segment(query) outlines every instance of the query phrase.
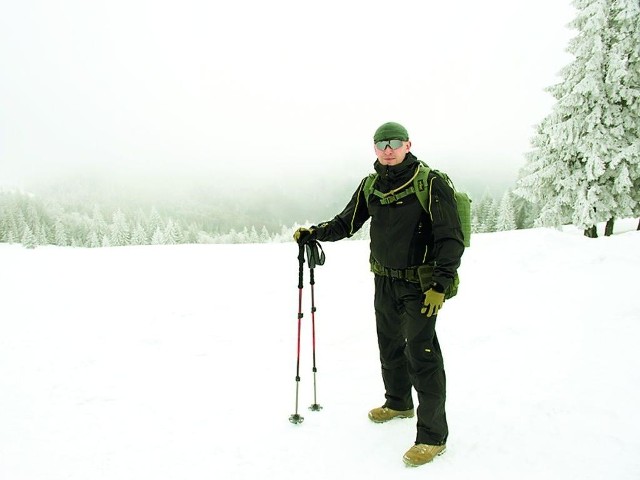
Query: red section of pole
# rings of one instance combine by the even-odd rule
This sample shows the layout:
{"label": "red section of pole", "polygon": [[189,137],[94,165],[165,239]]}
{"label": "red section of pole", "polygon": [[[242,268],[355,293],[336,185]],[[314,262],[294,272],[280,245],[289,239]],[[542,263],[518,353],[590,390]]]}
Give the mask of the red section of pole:
{"label": "red section of pole", "polygon": [[312,307],[311,311],[312,325],[312,346],[313,368],[314,373],[316,369],[316,346],[315,323],[315,317],[314,286],[315,285],[311,284],[311,299]]}

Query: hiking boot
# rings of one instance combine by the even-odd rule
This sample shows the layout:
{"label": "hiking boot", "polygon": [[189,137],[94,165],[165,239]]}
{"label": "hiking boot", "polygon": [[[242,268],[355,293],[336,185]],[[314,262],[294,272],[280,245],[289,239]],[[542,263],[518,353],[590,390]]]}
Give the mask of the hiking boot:
{"label": "hiking boot", "polygon": [[415,444],[404,454],[403,459],[404,463],[408,466],[415,467],[431,462],[435,457],[443,454],[446,449],[446,445]]}
{"label": "hiking boot", "polygon": [[376,423],[382,423],[386,422],[395,418],[411,418],[415,415],[413,409],[406,410],[400,411],[395,410],[382,406],[384,407],[373,408],[368,414],[370,420]]}

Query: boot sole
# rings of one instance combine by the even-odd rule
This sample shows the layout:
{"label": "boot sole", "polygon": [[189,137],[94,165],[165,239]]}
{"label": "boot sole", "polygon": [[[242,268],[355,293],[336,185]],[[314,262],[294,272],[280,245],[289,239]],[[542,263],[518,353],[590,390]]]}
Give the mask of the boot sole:
{"label": "boot sole", "polygon": [[445,449],[444,449],[440,452],[433,458],[427,462],[422,463],[418,464],[411,463],[411,461],[403,457],[403,461],[407,467],[415,468],[432,462],[435,458],[440,456],[444,454],[446,451],[446,446]]}
{"label": "boot sole", "polygon": [[370,420],[375,423],[382,424],[380,423],[385,423],[391,421],[395,419],[400,419],[413,418],[414,414],[410,415],[397,415],[391,418],[383,420],[379,420],[375,419],[370,416],[369,417]]}

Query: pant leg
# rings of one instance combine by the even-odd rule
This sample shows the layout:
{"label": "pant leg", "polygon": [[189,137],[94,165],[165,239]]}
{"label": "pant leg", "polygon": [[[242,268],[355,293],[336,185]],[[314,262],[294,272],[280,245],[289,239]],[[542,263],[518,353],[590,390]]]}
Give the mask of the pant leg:
{"label": "pant leg", "polygon": [[400,312],[401,304],[397,301],[394,286],[394,280],[387,277],[375,275],[375,296],[374,303],[376,318],[376,324],[381,366],[382,376],[385,389],[386,406],[395,410],[407,410],[413,408],[413,402],[411,392],[412,385],[409,373],[407,358],[405,354],[406,344],[402,323],[403,319]]}
{"label": "pant leg", "polygon": [[428,317],[421,313],[424,297],[419,285],[406,282],[396,282],[396,295],[402,306],[402,314],[404,318],[404,332],[407,344],[405,352],[408,359],[408,368],[412,384],[417,392],[418,399],[417,418],[418,416],[416,443],[425,443],[433,445],[440,445],[446,443],[448,432],[445,407],[446,395],[446,379],[443,358],[436,332],[436,316]]}

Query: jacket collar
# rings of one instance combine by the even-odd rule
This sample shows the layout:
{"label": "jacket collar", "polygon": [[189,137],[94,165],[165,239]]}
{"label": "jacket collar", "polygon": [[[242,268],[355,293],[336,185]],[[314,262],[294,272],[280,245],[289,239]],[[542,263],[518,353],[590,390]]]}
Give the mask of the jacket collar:
{"label": "jacket collar", "polygon": [[379,176],[382,185],[392,188],[400,185],[410,179],[414,174],[419,163],[417,158],[409,151],[406,155],[404,160],[399,164],[391,166],[387,165],[382,165],[377,159],[374,164],[374,167]]}

